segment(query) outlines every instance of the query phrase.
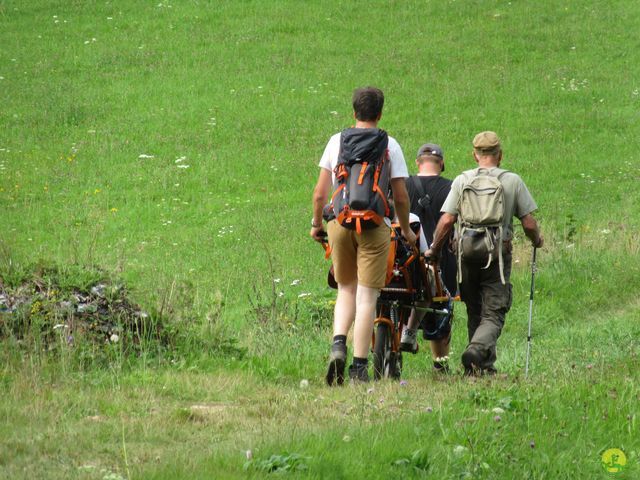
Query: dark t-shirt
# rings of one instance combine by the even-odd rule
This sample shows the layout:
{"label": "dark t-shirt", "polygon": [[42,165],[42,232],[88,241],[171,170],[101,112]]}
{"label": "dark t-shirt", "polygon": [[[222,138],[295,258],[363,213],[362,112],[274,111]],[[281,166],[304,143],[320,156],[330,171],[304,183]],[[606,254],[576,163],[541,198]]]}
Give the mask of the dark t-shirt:
{"label": "dark t-shirt", "polygon": [[[410,211],[418,215],[421,219],[422,227],[429,244],[433,241],[433,234],[437,223],[441,214],[440,210],[450,190],[452,182],[451,180],[438,176],[412,176],[406,180],[407,188],[411,204]],[[415,183],[414,182],[419,181],[425,194],[430,196],[429,204],[425,213],[418,203],[421,197],[421,193]]]}
{"label": "dark t-shirt", "polygon": [[[451,188],[452,181],[443,177],[442,176],[412,176],[406,179],[406,183],[411,205],[409,210],[420,217],[423,231],[430,247],[436,225],[441,215],[440,211]],[[440,263],[444,283],[451,294],[455,294],[457,289],[456,278],[456,264],[455,257],[450,251],[448,246],[444,246]],[[422,201],[426,208],[421,208],[419,201],[422,196],[415,182],[419,181],[425,194],[429,196],[428,202]]]}

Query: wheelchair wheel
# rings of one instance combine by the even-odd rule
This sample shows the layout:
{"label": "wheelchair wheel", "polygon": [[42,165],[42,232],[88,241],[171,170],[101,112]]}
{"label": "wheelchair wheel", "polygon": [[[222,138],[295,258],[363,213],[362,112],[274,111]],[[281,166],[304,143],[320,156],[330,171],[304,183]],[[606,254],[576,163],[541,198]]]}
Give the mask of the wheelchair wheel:
{"label": "wheelchair wheel", "polygon": [[399,379],[401,375],[402,363],[401,352],[393,352],[392,343],[393,341],[390,327],[384,323],[377,324],[375,335],[375,340],[373,352],[374,366],[374,379],[379,380],[383,378]]}

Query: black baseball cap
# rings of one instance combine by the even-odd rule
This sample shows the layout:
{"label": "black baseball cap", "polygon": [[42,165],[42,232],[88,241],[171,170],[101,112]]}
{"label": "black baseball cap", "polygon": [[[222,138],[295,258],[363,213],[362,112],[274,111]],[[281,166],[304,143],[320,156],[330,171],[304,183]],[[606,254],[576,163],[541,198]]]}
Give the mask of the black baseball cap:
{"label": "black baseball cap", "polygon": [[418,151],[416,158],[418,158],[423,155],[430,155],[439,157],[442,161],[442,171],[446,170],[445,169],[444,160],[444,156],[442,148],[438,145],[433,143],[428,143],[421,146]]}

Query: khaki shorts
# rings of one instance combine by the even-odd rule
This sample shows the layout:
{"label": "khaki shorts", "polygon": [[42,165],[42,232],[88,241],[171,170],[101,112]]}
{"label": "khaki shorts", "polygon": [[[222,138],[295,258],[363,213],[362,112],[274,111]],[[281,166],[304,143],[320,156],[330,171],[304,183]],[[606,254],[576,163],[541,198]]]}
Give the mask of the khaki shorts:
{"label": "khaki shorts", "polygon": [[343,284],[350,284],[356,281],[361,285],[372,288],[383,288],[386,283],[387,260],[389,253],[391,233],[389,227],[384,223],[376,228],[369,230],[363,230],[361,234],[357,234],[355,230],[348,229],[338,224],[335,220],[328,223],[327,229],[332,261],[336,282]]}

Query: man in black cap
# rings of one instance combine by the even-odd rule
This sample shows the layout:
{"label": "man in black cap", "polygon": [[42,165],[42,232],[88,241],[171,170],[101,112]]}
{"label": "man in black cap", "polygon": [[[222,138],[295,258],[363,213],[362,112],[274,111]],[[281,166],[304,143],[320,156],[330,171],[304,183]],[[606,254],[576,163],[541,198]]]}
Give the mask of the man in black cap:
{"label": "man in black cap", "polygon": [[[417,153],[416,162],[419,173],[406,179],[407,189],[411,202],[410,211],[419,217],[423,231],[428,243],[427,248],[431,245],[436,226],[441,214],[440,210],[450,190],[452,181],[441,176],[445,169],[443,149],[438,145],[433,143],[428,143],[421,146]],[[442,322],[438,315],[429,313],[424,320],[424,330],[425,338],[431,339],[431,348],[434,361],[434,370],[443,370],[444,363],[440,359],[448,356],[451,331],[451,322]],[[443,282],[451,294],[455,295],[457,289],[456,278],[456,265],[455,258],[448,248],[445,248],[439,265],[442,272]],[[401,342],[401,350],[414,353],[417,351],[417,329],[419,324],[423,319],[423,315],[414,310],[409,319],[407,326],[403,331]]]}

